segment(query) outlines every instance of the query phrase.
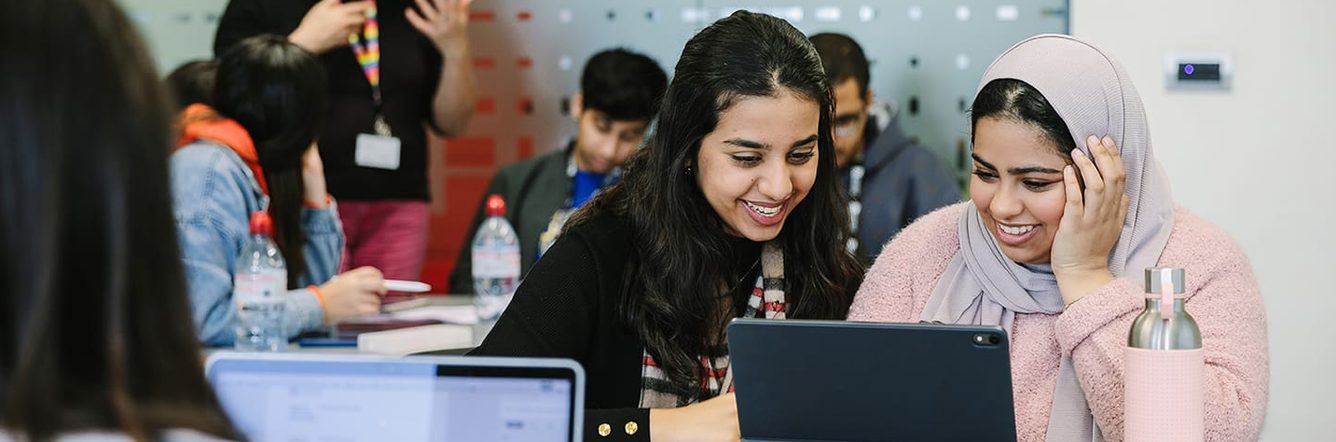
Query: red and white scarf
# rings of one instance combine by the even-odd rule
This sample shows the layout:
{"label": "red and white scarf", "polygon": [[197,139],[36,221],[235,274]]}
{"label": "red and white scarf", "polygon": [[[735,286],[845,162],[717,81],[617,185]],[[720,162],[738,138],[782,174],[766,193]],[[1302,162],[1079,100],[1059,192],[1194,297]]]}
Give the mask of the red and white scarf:
{"label": "red and white scarf", "polygon": [[[646,350],[643,354],[640,408],[674,408],[684,406],[699,400],[709,399],[733,391],[732,374],[726,344],[720,343],[724,347],[711,353],[722,356],[711,357],[704,354],[698,357],[704,376],[701,380],[699,397],[695,398],[677,395],[666,373]],[[781,320],[786,318],[786,310],[783,271],[784,267],[782,246],[774,241],[763,244],[761,256],[761,274],[757,277],[743,317]]]}

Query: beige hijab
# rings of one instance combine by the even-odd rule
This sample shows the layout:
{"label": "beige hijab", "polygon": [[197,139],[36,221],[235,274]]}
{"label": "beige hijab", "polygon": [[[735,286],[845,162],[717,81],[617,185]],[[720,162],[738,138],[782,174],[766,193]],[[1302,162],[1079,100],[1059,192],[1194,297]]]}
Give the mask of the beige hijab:
{"label": "beige hijab", "polygon": [[[1155,266],[1167,242],[1173,222],[1173,205],[1167,180],[1153,154],[1142,103],[1126,72],[1111,56],[1096,47],[1069,36],[1048,34],[1028,38],[1004,52],[989,66],[979,84],[979,90],[995,79],[1018,79],[1034,87],[1047,99],[1067,125],[1077,146],[1088,154],[1085,139],[1090,135],[1111,137],[1119,148],[1126,171],[1126,190],[1131,202],[1121,234],[1109,257],[1109,268],[1116,276],[1137,278],[1144,268]],[[920,319],[953,324],[999,325],[1010,332],[1016,313],[1062,313],[1064,305],[1051,270],[1046,265],[1022,265],[1007,259],[984,224],[977,209],[971,203],[960,220],[958,230],[961,248],[948,266],[929,299]],[[1046,440],[1061,441],[1103,441],[1068,354],[1062,354]]]}

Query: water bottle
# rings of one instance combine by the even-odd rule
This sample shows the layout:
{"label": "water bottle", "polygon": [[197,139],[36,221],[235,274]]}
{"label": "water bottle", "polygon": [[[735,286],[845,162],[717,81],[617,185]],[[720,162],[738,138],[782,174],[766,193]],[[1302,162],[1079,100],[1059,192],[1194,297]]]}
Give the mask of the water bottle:
{"label": "water bottle", "polygon": [[235,349],[245,351],[281,351],[286,348],[287,338],[284,321],[287,274],[284,260],[277,246],[271,241],[272,221],[265,211],[256,211],[251,214],[249,223],[250,235],[244,243],[236,265],[232,298],[235,304],[238,320],[235,329]]}
{"label": "water bottle", "polygon": [[520,247],[517,234],[505,217],[506,205],[501,196],[493,194],[487,197],[485,207],[487,217],[474,236],[472,246],[472,271],[475,293],[474,304],[480,320],[494,319],[500,315],[509,303],[518,284],[520,273]]}
{"label": "water bottle", "polygon": [[1180,268],[1150,268],[1145,271],[1145,309],[1133,322],[1125,351],[1124,384],[1125,440],[1132,442],[1159,441],[1191,442],[1204,440],[1204,377],[1205,365],[1199,328],[1194,320],[1185,310],[1185,293],[1184,270]]}

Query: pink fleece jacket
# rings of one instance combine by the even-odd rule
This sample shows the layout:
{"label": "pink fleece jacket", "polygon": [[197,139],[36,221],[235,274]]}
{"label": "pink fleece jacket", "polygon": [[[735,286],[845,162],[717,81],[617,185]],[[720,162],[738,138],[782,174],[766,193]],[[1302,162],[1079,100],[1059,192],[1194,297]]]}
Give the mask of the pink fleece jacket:
{"label": "pink fleece jacket", "polygon": [[[1246,256],[1224,231],[1177,207],[1170,237],[1158,265],[1186,268],[1187,309],[1200,326],[1206,362],[1205,390],[1206,441],[1241,441],[1258,439],[1268,399],[1269,361],[1265,317],[1259,289]],[[1010,334],[1012,379],[1018,441],[1045,441],[1061,354],[1070,354],[1079,379],[1097,423],[1108,441],[1123,440],[1123,353],[1132,319],[1144,308],[1143,281],[1118,278],[1078,301],[1061,314],[1017,314]],[[948,264],[959,249],[957,223],[965,207],[963,203],[944,208],[921,218],[888,243],[867,275],[850,309],[849,320],[888,322],[918,322],[928,298]]]}

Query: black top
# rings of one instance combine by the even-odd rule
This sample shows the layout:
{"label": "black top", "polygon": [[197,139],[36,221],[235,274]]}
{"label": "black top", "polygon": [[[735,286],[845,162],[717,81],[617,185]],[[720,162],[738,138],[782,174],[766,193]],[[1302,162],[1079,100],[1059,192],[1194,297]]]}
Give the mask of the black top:
{"label": "black top", "polygon": [[499,194],[505,200],[507,209],[505,216],[518,235],[521,255],[521,275],[525,275],[532,267],[538,255],[541,234],[546,230],[554,214],[566,206],[572,191],[572,182],[567,173],[568,160],[574,141],[564,148],[504,167],[494,175],[477,208],[450,276],[448,294],[473,294],[471,243],[482,223],[486,220],[485,207],[486,195]]}
{"label": "black top", "polygon": [[[338,198],[348,200],[371,200],[392,199],[429,200],[426,124],[432,124],[432,104],[442,68],[442,58],[435,46],[408,23],[403,12],[413,0],[377,0],[381,45],[381,85],[384,104],[382,112],[394,136],[402,141],[399,170],[358,167],[353,159],[357,134],[372,133],[375,111],[370,86],[350,47],[335,48],[321,55],[328,79],[329,101],[319,143],[329,193]],[[214,44],[215,55],[219,55],[233,44],[248,37],[267,33],[288,35],[296,28],[316,0],[230,0],[220,22]]]}
{"label": "black top", "polygon": [[[649,440],[648,409],[639,409],[644,343],[634,328],[630,327],[620,309],[624,297],[630,295],[623,288],[623,279],[628,263],[634,259],[634,232],[623,218],[601,213],[583,224],[566,231],[527,275],[508,307],[473,355],[573,358],[582,365],[587,374],[585,440]],[[740,314],[752,289],[755,275],[759,274],[760,244],[743,239],[733,241],[735,259],[731,264],[742,282],[734,285],[733,295]],[[627,422],[635,422],[640,427],[634,436],[628,436],[624,430]],[[603,423],[611,426],[611,436],[600,436],[598,430]]]}

